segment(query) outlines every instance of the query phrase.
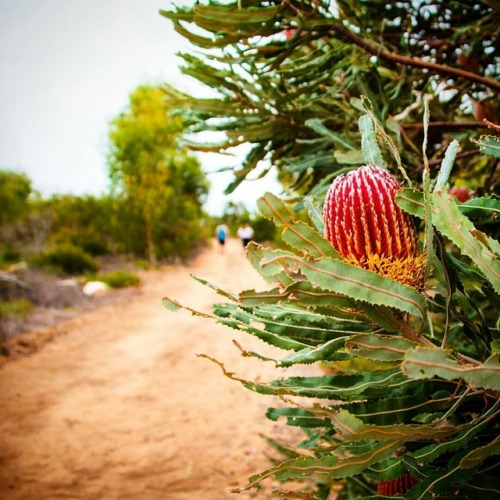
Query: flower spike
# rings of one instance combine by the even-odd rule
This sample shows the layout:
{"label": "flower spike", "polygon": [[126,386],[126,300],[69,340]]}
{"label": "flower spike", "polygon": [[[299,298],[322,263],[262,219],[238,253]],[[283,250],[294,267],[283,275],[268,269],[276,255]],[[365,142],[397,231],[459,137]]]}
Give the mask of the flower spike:
{"label": "flower spike", "polygon": [[395,197],[401,186],[386,170],[376,166],[364,166],[358,169],[336,178],[330,187],[326,197],[324,208],[325,236],[339,253],[350,263],[376,272],[381,275],[395,280],[419,290],[423,288],[426,257],[419,251],[416,230],[409,215],[396,204]]}

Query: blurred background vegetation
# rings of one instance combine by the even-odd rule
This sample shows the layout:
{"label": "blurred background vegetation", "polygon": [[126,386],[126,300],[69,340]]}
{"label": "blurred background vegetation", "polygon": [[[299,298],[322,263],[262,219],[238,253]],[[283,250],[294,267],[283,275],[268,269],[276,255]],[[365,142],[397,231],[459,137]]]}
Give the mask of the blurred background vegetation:
{"label": "blurred background vegetation", "polygon": [[[106,161],[111,182],[109,191],[101,196],[86,195],[80,196],[64,194],[44,198],[32,188],[32,182],[25,174],[6,170],[0,171],[0,307],[0,321],[13,317],[21,317],[30,311],[33,305],[48,302],[34,291],[33,270],[42,271],[58,280],[71,276],[81,276],[83,281],[100,280],[115,288],[138,284],[138,278],[132,273],[133,269],[143,269],[165,262],[176,262],[187,259],[214,236],[216,226],[222,219],[208,214],[202,208],[210,187],[198,159],[187,148],[180,146],[178,140],[185,130],[181,119],[170,115],[162,90],[158,86],[142,85],[132,91],[127,108],[110,122]],[[229,226],[234,237],[238,226],[244,221],[253,223],[258,241],[271,240],[274,234],[274,224],[249,212],[244,205],[229,202],[222,217]],[[131,267],[132,271],[112,268],[117,266]]]}

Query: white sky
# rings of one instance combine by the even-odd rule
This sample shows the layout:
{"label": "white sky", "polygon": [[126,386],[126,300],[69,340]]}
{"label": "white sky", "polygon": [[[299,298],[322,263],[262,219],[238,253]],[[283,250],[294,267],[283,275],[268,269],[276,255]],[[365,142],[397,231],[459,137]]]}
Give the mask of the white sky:
{"label": "white sky", "polygon": [[[182,61],[175,55],[179,51],[189,52],[196,50],[174,31],[169,20],[159,15],[159,9],[168,9],[172,2],[168,0],[0,0],[0,169],[25,172],[33,182],[33,187],[44,195],[56,194],[104,194],[108,185],[105,157],[107,136],[110,121],[126,108],[129,94],[140,84],[167,82],[188,93],[196,93],[197,83],[180,73],[178,66]],[[213,214],[220,214],[228,200],[241,201],[252,211],[256,200],[265,190],[279,191],[278,183],[270,178],[255,182],[244,182],[230,198],[222,195],[231,178],[231,174],[209,175],[212,187],[205,209]],[[237,165],[238,160],[230,160],[212,154],[199,156],[205,171],[212,171],[229,164]],[[190,0],[178,0],[177,4],[191,4]]]}

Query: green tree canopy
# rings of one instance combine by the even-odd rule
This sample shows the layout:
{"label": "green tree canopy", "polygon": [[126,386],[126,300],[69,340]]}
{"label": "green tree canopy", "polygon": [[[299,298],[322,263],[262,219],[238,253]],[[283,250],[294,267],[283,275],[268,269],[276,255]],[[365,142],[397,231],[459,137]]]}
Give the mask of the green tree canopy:
{"label": "green tree canopy", "polygon": [[0,204],[2,208],[0,211],[0,227],[13,222],[21,216],[28,209],[28,199],[32,191],[30,179],[25,174],[2,170],[0,173]]}
{"label": "green tree canopy", "polygon": [[122,226],[127,247],[133,251],[146,253],[153,264],[157,257],[178,251],[182,253],[196,240],[198,223],[202,215],[202,201],[208,190],[208,184],[197,160],[184,149],[179,147],[176,139],[184,131],[180,118],[170,117],[164,98],[164,93],[158,87],[143,85],[132,91],[127,109],[113,120],[110,127],[108,160],[113,196],[121,202],[118,223]]}

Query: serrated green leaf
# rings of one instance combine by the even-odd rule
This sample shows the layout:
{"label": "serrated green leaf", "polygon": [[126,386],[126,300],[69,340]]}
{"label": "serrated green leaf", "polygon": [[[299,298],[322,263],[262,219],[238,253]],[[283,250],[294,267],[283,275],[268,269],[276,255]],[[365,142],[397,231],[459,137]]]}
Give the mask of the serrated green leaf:
{"label": "serrated green leaf", "polygon": [[278,255],[288,255],[289,252],[271,250],[255,243],[256,242],[251,242],[247,247],[247,257],[252,265],[267,282],[272,283],[277,283],[281,286],[288,286],[296,283],[296,280],[289,276],[286,267],[281,264],[277,261],[275,266],[265,268],[262,268],[261,263],[263,260]]}
{"label": "serrated green leaf", "polygon": [[182,309],[182,305],[176,301],[167,297],[163,297],[165,298],[162,298],[161,303],[164,307],[170,311],[175,312],[176,312],[181,309]]}
{"label": "serrated green leaf", "polygon": [[[246,332],[271,345],[287,350],[299,351],[308,347],[306,342],[288,337],[275,332],[268,328],[258,328],[251,323],[252,320],[264,320],[238,308],[234,308],[231,304],[220,304],[214,306],[214,314],[219,317],[219,322],[231,328]],[[272,358],[265,358],[270,360]]]}
{"label": "serrated green leaf", "polygon": [[324,221],[323,216],[322,207],[318,205],[312,197],[308,195],[303,201],[304,205],[308,212],[310,218],[314,225],[319,234],[324,234]]}
{"label": "serrated green leaf", "polygon": [[289,245],[304,254],[309,254],[314,257],[319,257],[329,255],[333,257],[339,255],[331,244],[320,234],[310,226],[303,222],[294,220],[291,210],[287,207],[283,201],[271,193],[266,193],[257,203],[259,210],[263,216],[272,220],[278,225],[284,227],[282,237]]}
{"label": "serrated green leaf", "polygon": [[[257,7],[242,8],[232,5],[226,5],[210,3],[209,5],[204,5],[198,2],[193,9],[195,15],[194,21],[199,27],[218,34],[235,35],[239,38],[254,34],[258,29],[261,35],[266,31],[264,25],[272,21],[278,12],[280,8],[274,6],[261,8]],[[228,44],[233,43],[238,40],[226,40],[226,37],[220,37]],[[268,33],[271,34],[272,30],[268,28]]]}
{"label": "serrated green leaf", "polygon": [[201,312],[181,304],[177,301],[173,299],[166,297],[162,297],[161,303],[165,308],[173,312],[177,312],[181,309],[188,311],[195,316],[200,316],[206,318],[215,319],[212,315]]}
{"label": "serrated green leaf", "polygon": [[457,140],[453,140],[450,144],[446,150],[444,158],[440,168],[434,189],[435,191],[439,191],[445,186],[448,181],[456,156],[458,150],[459,144]]}
{"label": "serrated green leaf", "polygon": [[325,121],[318,119],[310,119],[305,121],[305,125],[309,127],[316,132],[322,136],[328,138],[331,142],[336,144],[340,146],[349,151],[354,149],[355,147],[351,142],[345,135],[341,135],[334,132],[327,128],[323,123]]}
{"label": "serrated green leaf", "polygon": [[332,427],[328,418],[319,418],[312,413],[302,408],[268,408],[265,416],[271,420],[276,421],[282,417],[286,417],[288,425],[306,428],[323,427],[321,426]]}
{"label": "serrated green leaf", "polygon": [[477,448],[470,452],[461,459],[460,464],[461,468],[468,468],[475,467],[485,460],[487,458],[491,456],[500,454],[500,439],[498,436],[496,439],[484,446]]}
{"label": "serrated green leaf", "polygon": [[237,296],[224,290],[217,286],[204,279],[193,274],[190,275],[197,281],[203,285],[208,287],[215,291],[217,294],[222,296],[233,302],[237,300]]}
{"label": "serrated green leaf", "polygon": [[500,223],[500,197],[496,195],[487,196],[478,198],[474,198],[464,203],[459,205],[460,211],[466,216],[473,219],[477,219],[481,224],[494,223]]}
{"label": "serrated green leaf", "polygon": [[339,338],[333,339],[322,344],[316,347],[309,347],[296,352],[284,358],[276,360],[278,367],[289,367],[298,364],[310,364],[321,361],[327,360],[331,355],[344,347],[345,342],[350,336],[345,336]]}
{"label": "serrated green leaf", "polygon": [[397,448],[397,442],[390,441],[382,443],[373,446],[369,452],[341,459],[339,456],[329,455],[321,458],[311,457],[302,457],[288,460],[260,474],[250,477],[250,483],[244,488],[247,489],[253,487],[267,477],[271,476],[280,481],[301,480],[305,477],[313,475],[327,480],[344,478],[358,474],[370,466],[390,458]]}
{"label": "serrated green leaf", "polygon": [[409,441],[417,441],[432,438],[437,439],[441,439],[457,433],[463,429],[455,426],[445,425],[434,426],[432,425],[404,425],[378,426],[364,423],[354,415],[342,409],[331,416],[335,428],[347,441],[356,440],[373,439],[379,441],[392,441],[397,438],[403,443]]}
{"label": "serrated green leaf", "polygon": [[262,121],[257,124],[249,125],[233,130],[227,130],[226,135],[237,143],[263,143],[270,140],[277,140],[286,133],[285,128],[280,120],[273,118],[266,121]]}
{"label": "serrated green leaf", "polygon": [[406,339],[400,337],[369,334],[363,334],[351,337],[346,343],[346,347],[358,356],[364,357],[370,359],[385,361],[402,361],[406,353],[418,345]]}
{"label": "serrated green leaf", "polygon": [[374,327],[358,321],[349,321],[319,314],[300,307],[287,304],[283,305],[262,305],[258,307],[246,308],[238,307],[233,304],[215,304],[213,313],[220,318],[223,323],[235,328],[249,332],[267,342],[285,349],[291,349],[295,351],[303,351],[297,356],[291,356],[282,360],[272,360],[278,363],[308,363],[318,359],[322,355],[328,356],[343,346],[344,339],[341,344],[335,346],[329,341],[347,338],[351,335],[372,330]]}
{"label": "serrated green leaf", "polygon": [[412,188],[404,188],[397,192],[396,199],[396,203],[405,211],[421,219],[423,219],[425,215],[425,205],[424,194],[420,191],[416,189]]}
{"label": "serrated green leaf", "polygon": [[289,303],[298,302],[305,306],[341,308],[349,308],[353,306],[352,300],[342,295],[314,288],[307,282],[297,282],[283,289],[275,288],[271,290],[259,292],[252,290],[245,291],[240,294],[240,301],[243,306],[250,307],[259,306],[265,304],[279,304],[289,302]]}
{"label": "serrated green leaf", "polygon": [[398,369],[391,372],[377,373],[366,373],[354,375],[341,375],[318,377],[294,377],[276,380],[266,383],[259,383],[247,382],[243,385],[256,392],[271,395],[291,395],[295,396],[350,401],[358,399],[363,395],[385,394],[390,392],[393,387],[399,386],[407,380]]}
{"label": "serrated green leaf", "polygon": [[492,156],[496,158],[500,158],[500,137],[496,136],[491,136],[483,135],[477,140],[472,139],[472,141],[476,143],[479,147],[481,152],[486,155]]}
{"label": "serrated green leaf", "polygon": [[[365,302],[358,302],[359,306],[370,320],[381,327],[390,332],[400,332],[403,328],[404,324],[398,319],[391,308],[384,306],[369,304]],[[411,329],[407,329],[408,332]]]}
{"label": "serrated green leaf", "polygon": [[435,227],[444,235],[457,245],[461,252],[471,258],[484,275],[490,282],[497,293],[500,293],[500,262],[499,255],[492,250],[498,247],[498,243],[483,233],[477,230],[469,219],[461,213],[454,199],[444,190],[433,193],[431,198],[432,206],[432,221]]}
{"label": "serrated green leaf", "polygon": [[497,360],[488,364],[468,365],[462,364],[450,358],[450,352],[443,350],[419,347],[405,354],[405,359],[402,365],[402,369],[407,376],[414,379],[422,379],[431,378],[436,376],[448,380],[453,380],[462,379],[473,386],[494,390],[500,390],[500,367]]}
{"label": "serrated green leaf", "polygon": [[499,403],[497,402],[485,413],[470,423],[469,427],[448,440],[439,443],[435,443],[408,454],[409,457],[416,459],[418,463],[428,463],[445,454],[459,449],[464,447],[481,431],[487,426],[490,421],[490,416],[498,410]]}
{"label": "serrated green leaf", "polygon": [[449,410],[450,403],[453,399],[451,394],[441,398],[434,397],[430,400],[427,395],[419,394],[413,394],[409,396],[381,398],[364,402],[356,402],[344,406],[345,409],[363,420],[362,422],[380,425],[390,425],[410,422],[415,417],[423,413],[434,415],[438,412]]}
{"label": "serrated green leaf", "polygon": [[372,119],[367,115],[363,115],[359,120],[359,127],[362,138],[362,149],[363,155],[367,164],[382,167],[386,167],[386,163],[382,156],[382,154],[377,142],[374,125]]}
{"label": "serrated green leaf", "polygon": [[337,162],[341,164],[354,165],[363,165],[365,162],[365,158],[361,150],[357,150],[353,151],[349,151],[345,153],[344,152],[336,151],[334,152],[334,156]]}
{"label": "serrated green leaf", "polygon": [[279,261],[288,265],[290,270],[298,269],[314,286],[318,285],[321,289],[340,293],[359,301],[364,301],[374,305],[393,307],[422,318],[426,315],[426,306],[424,297],[413,289],[397,282],[380,276],[373,272],[338,261],[324,257],[319,261],[310,261],[291,255],[281,254],[270,256],[265,260],[261,262],[261,267],[265,268],[269,266],[274,269]]}

